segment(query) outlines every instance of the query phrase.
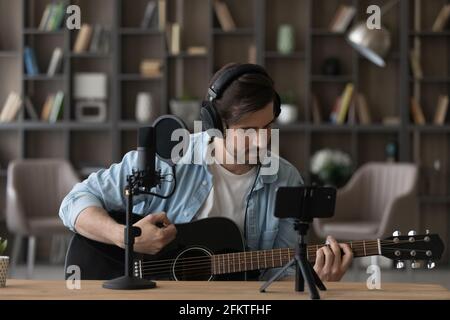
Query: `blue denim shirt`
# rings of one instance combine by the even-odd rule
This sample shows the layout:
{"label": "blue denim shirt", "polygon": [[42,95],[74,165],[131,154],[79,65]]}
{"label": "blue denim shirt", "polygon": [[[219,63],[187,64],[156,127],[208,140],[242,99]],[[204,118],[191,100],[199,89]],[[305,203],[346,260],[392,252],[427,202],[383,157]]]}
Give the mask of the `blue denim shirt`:
{"label": "blue denim shirt", "polygon": [[[190,142],[187,154],[176,167],[177,188],[173,196],[168,199],[163,199],[148,195],[139,195],[134,197],[133,206],[133,213],[144,215],[162,211],[166,212],[170,221],[176,224],[190,222],[195,216],[206,200],[213,185],[212,177],[205,159],[210,136],[205,132],[190,135]],[[280,186],[297,186],[304,183],[296,168],[284,159],[279,158],[279,168],[276,173],[269,175],[259,175],[252,193],[247,195],[248,207],[246,222],[246,245],[252,250],[260,250],[276,248],[293,248],[297,239],[297,235],[293,228],[292,220],[286,219],[278,219],[274,215],[276,188]],[[107,211],[126,210],[126,198],[124,194],[124,188],[126,184],[126,177],[137,165],[137,151],[130,151],[125,155],[120,163],[113,164],[107,169],[103,169],[91,174],[87,179],[75,185],[68,195],[64,198],[60,208],[59,215],[66,226],[75,232],[75,222],[81,211],[90,206],[102,207]],[[170,166],[158,159],[155,164],[164,173],[171,173]],[[165,194],[170,193],[171,183],[163,183],[162,187],[153,190],[158,193]],[[203,160],[198,165],[186,160],[186,156],[193,156]]]}

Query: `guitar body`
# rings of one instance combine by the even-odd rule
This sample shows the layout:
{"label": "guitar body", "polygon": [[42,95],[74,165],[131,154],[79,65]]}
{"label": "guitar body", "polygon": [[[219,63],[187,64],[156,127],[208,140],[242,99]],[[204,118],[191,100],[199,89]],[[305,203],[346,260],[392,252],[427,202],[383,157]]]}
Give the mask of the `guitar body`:
{"label": "guitar body", "polygon": [[[155,255],[135,254],[135,266],[140,266],[133,271],[136,276],[156,280],[237,280],[256,279],[258,273],[240,272],[216,276],[212,276],[210,257],[215,254],[238,252],[244,251],[245,247],[239,228],[231,220],[224,218],[208,218],[189,223],[176,225],[177,231],[176,239]],[[124,261],[125,251],[119,247],[102,243],[88,239],[76,233],[71,240],[66,258],[66,271],[68,266],[74,265],[79,266],[82,280],[108,280],[124,275]],[[110,216],[120,223],[124,223],[125,213],[121,212],[111,212]],[[133,215],[133,223],[137,222],[142,216]],[[150,274],[142,275],[139,270],[147,270]],[[192,268],[193,264],[197,268]]]}

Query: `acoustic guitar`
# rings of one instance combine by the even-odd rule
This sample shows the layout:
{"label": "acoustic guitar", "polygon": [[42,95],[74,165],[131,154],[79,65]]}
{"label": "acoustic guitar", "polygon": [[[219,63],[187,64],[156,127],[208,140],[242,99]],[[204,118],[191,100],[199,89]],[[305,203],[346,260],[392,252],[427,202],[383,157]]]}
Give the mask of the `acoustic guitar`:
{"label": "acoustic guitar", "polygon": [[[148,255],[136,253],[133,268],[134,276],[155,280],[256,280],[260,270],[281,267],[290,261],[294,254],[294,249],[288,248],[254,251],[245,251],[245,246],[239,229],[234,222],[226,218],[213,217],[184,224],[176,224],[177,232],[176,239],[169,244],[156,255]],[[355,241],[348,242],[353,251],[354,257],[362,257],[380,255],[396,261],[400,264],[407,260],[413,260],[413,267],[417,267],[420,261],[425,260],[429,268],[434,267],[434,262],[440,259],[444,249],[444,245],[438,234],[427,234],[421,235],[409,234],[411,235],[394,236],[383,239]],[[80,268],[82,280],[108,280],[124,275],[124,250],[115,246],[94,241],[75,233],[70,243],[66,258],[66,268],[71,265],[76,265]],[[325,244],[307,246],[307,259],[314,264],[317,250]],[[121,212],[110,212],[111,217],[120,223],[124,223],[125,214]],[[133,223],[137,222],[143,216],[133,215]]]}

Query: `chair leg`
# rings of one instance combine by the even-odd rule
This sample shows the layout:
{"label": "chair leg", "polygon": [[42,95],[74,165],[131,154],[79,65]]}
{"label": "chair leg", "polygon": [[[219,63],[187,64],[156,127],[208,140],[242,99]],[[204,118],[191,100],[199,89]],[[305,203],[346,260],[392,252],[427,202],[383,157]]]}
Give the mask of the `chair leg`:
{"label": "chair leg", "polygon": [[19,260],[21,256],[21,252],[23,240],[23,236],[17,234],[14,239],[13,247],[12,250],[11,263],[11,267],[10,272],[12,276],[16,270]]}
{"label": "chair leg", "polygon": [[35,260],[36,242],[36,237],[34,236],[30,236],[28,239],[28,245],[27,264],[27,276],[30,280],[31,278],[33,273]]}

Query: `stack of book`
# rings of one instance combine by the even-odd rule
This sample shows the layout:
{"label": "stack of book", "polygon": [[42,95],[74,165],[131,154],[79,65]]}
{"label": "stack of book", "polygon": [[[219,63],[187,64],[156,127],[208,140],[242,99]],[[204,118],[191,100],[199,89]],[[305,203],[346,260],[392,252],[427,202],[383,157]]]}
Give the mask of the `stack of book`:
{"label": "stack of book", "polygon": [[222,29],[222,30],[227,31],[232,31],[236,29],[236,25],[234,20],[226,3],[223,2],[218,0],[214,0],[214,8],[217,18]]}
{"label": "stack of book", "polygon": [[61,2],[55,3],[47,4],[40,22],[38,29],[44,31],[55,31],[60,29],[62,23],[66,12],[65,5]]}
{"label": "stack of book", "polygon": [[331,32],[341,33],[346,31],[354,17],[356,13],[356,8],[352,6],[346,5],[341,5],[338,9],[335,15],[330,24],[329,28]]}
{"label": "stack of book", "polygon": [[73,48],[73,52],[78,54],[87,52],[101,54],[106,54],[109,52],[110,36],[110,32],[100,24],[96,24],[93,28],[90,24],[83,24],[79,31]]}
{"label": "stack of book", "polygon": [[148,78],[157,78],[162,76],[162,61],[157,59],[146,59],[141,62],[140,67],[140,72],[141,76]]}
{"label": "stack of book", "polygon": [[[334,124],[343,124],[347,123],[352,125],[358,123],[364,125],[368,125],[372,123],[372,119],[366,97],[361,93],[355,91],[353,84],[349,83],[346,86],[342,94],[338,97],[337,97],[330,116],[330,122]],[[313,123],[317,124],[321,122],[321,115],[319,103],[317,96],[313,95],[312,113]]]}
{"label": "stack of book", "polygon": [[22,105],[22,100],[20,96],[16,93],[15,92],[11,92],[8,96],[8,97],[1,111],[0,116],[0,122],[13,122],[15,119]]}
{"label": "stack of book", "polygon": [[59,91],[55,94],[50,94],[46,99],[43,105],[41,113],[41,120],[53,123],[55,123],[61,116],[63,108],[64,92],[60,91]]}

